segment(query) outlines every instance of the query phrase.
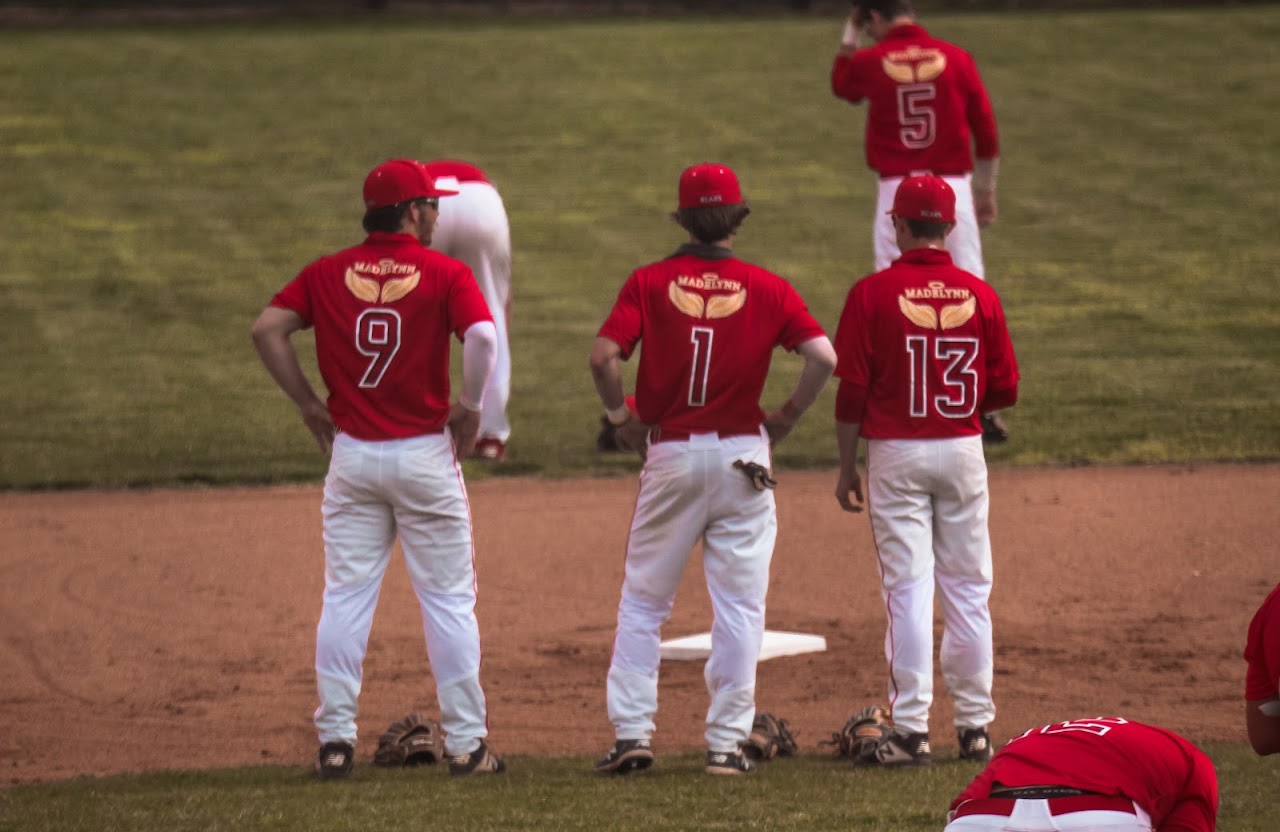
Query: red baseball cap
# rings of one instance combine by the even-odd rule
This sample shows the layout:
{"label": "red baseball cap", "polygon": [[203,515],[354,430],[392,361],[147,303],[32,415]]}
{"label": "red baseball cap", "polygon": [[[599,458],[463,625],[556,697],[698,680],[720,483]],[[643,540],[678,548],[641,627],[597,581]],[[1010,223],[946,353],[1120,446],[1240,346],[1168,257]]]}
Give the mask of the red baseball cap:
{"label": "red baseball cap", "polygon": [[372,210],[415,199],[432,198],[455,195],[457,191],[437,187],[433,178],[429,176],[424,165],[416,160],[406,159],[391,159],[375,167],[366,178],[363,189],[363,193],[366,210]]}
{"label": "red baseball cap", "polygon": [[933,175],[908,176],[900,184],[896,192],[892,209],[888,213],[893,216],[917,220],[951,223],[955,221],[955,193],[949,184],[941,178]]}
{"label": "red baseball cap", "polygon": [[679,183],[679,205],[680,209],[736,205],[743,202],[740,186],[737,178],[733,171],[726,166],[714,163],[704,163],[686,168],[681,175]]}

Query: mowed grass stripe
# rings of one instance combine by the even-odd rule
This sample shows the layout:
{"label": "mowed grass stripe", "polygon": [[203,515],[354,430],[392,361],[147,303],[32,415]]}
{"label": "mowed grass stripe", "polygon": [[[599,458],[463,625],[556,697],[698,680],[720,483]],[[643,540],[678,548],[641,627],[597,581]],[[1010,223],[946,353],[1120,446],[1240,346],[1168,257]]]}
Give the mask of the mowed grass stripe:
{"label": "mowed grass stripe", "polygon": [[[680,168],[710,158],[737,168],[754,209],[738,244],[740,254],[790,277],[832,331],[848,286],[869,268],[873,182],[862,159],[863,111],[833,99],[826,80],[839,23],[799,18],[556,21],[419,21],[186,26],[0,33],[0,160],[8,172],[0,200],[8,230],[0,239],[0,381],[9,395],[0,415],[0,488],[318,479],[325,468],[291,406],[258,365],[246,328],[272,293],[312,258],[360,239],[358,187],[369,167],[392,155],[458,155],[482,163],[499,181],[511,215],[516,249],[512,451],[503,473],[562,475],[634,471],[635,462],[593,452],[598,407],[584,363],[590,341],[627,273],[682,241],[668,217]],[[1275,459],[1280,453],[1280,370],[1270,354],[1280,323],[1271,294],[1270,220],[1276,213],[1280,91],[1271,78],[1280,7],[1246,9],[1060,14],[930,16],[929,27],[975,53],[995,100],[1003,144],[999,223],[985,235],[989,277],[1005,299],[1024,372],[1023,399],[1009,417],[1016,440],[990,453],[997,464]],[[831,464],[834,459],[830,389],[776,456],[780,467]],[[799,364],[780,354],[765,403],[785,398]]]}

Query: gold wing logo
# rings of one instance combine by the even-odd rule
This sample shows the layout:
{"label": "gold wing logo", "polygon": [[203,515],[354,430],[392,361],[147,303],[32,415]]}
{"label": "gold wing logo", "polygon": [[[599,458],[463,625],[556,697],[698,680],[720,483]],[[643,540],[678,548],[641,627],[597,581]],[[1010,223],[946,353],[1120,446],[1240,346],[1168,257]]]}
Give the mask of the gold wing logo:
{"label": "gold wing logo", "polygon": [[747,291],[743,289],[731,295],[714,295],[707,300],[705,314],[708,319],[719,319],[729,317],[742,309],[745,304]]}
{"label": "gold wing logo", "polygon": [[382,287],[382,303],[392,303],[406,296],[416,288],[420,281],[421,275],[419,271],[415,271],[406,277],[391,279]]}
{"label": "gold wing logo", "polygon": [[976,311],[976,298],[972,298],[959,304],[944,305],[941,310],[939,323],[942,330],[954,329],[964,325],[973,317]]}
{"label": "gold wing logo", "polygon": [[731,294],[717,294],[705,299],[695,292],[684,289],[673,282],[669,284],[668,296],[673,305],[681,312],[693,318],[720,319],[729,317],[741,310],[745,305],[747,294],[746,288]]}
{"label": "gold wing logo", "polygon": [[669,298],[675,307],[683,313],[695,318],[702,318],[705,307],[705,302],[701,296],[693,292],[682,289],[673,282],[669,286]]}
{"label": "gold wing logo", "polygon": [[899,296],[899,309],[907,319],[916,325],[926,329],[935,330],[939,328],[938,315],[934,308],[927,304],[914,303],[903,296]]}
{"label": "gold wing logo", "polygon": [[377,280],[360,276],[354,269],[348,268],[345,277],[345,284],[352,294],[359,299],[368,303],[377,303],[380,292],[380,287]]}
{"label": "gold wing logo", "polygon": [[893,81],[903,84],[932,81],[942,74],[947,65],[946,55],[938,49],[921,47],[913,45],[905,49],[887,53],[882,59],[882,69]]}
{"label": "gold wing logo", "polygon": [[355,297],[367,303],[392,303],[405,297],[417,287],[421,278],[421,273],[415,270],[406,276],[389,280],[381,287],[376,279],[361,276],[354,268],[348,268],[345,275],[345,284]]}

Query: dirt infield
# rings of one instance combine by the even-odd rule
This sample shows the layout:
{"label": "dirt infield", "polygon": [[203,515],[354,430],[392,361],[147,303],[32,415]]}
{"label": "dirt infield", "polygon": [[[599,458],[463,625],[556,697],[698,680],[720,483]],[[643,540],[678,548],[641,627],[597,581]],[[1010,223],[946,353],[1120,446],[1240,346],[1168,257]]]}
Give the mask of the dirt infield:
{"label": "dirt infield", "polygon": [[[132,771],[308,762],[314,750],[313,640],[323,579],[318,486],[247,489],[0,495],[0,761],[0,783],[24,783]],[[1036,723],[1106,712],[1157,722],[1199,740],[1242,740],[1243,640],[1251,613],[1280,578],[1280,465],[998,470],[992,471],[998,716],[992,732],[999,742]],[[492,744],[506,754],[597,753],[612,742],[603,692],[635,479],[572,480],[490,479],[470,486],[476,529],[484,667]],[[790,719],[807,754],[857,706],[884,700],[883,611],[867,520],[839,512],[831,495],[833,472],[780,473],[780,531],[769,604],[768,627],[823,634],[829,651],[762,662],[757,705]],[[368,760],[378,732],[411,709],[436,710],[417,609],[401,560],[389,572],[372,633],[361,707],[359,760]],[[700,749],[706,696],[699,663],[663,663],[658,752]],[[709,604],[695,557],[664,637],[707,630]],[[948,700],[940,683],[932,724],[935,750],[954,750]]]}

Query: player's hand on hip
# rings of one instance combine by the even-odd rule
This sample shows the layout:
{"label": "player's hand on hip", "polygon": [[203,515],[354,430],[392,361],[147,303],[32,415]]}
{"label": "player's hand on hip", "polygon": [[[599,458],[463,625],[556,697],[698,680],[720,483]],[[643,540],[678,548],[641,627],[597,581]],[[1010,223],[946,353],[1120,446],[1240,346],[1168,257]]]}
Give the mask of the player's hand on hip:
{"label": "player's hand on hip", "polygon": [[646,424],[633,417],[617,428],[616,440],[621,448],[636,452],[643,461],[647,456],[648,440],[652,426]]}
{"label": "player's hand on hip", "polygon": [[480,417],[480,412],[471,410],[459,402],[454,404],[451,408],[447,423],[450,430],[456,457],[460,460],[471,455],[475,448],[479,429]]}
{"label": "player's hand on hip", "polygon": [[975,213],[979,227],[986,227],[993,223],[997,216],[997,207],[995,191],[974,191],[974,198]]}
{"label": "player's hand on hip", "polygon": [[769,438],[771,447],[778,445],[782,440],[786,438],[796,425],[799,418],[788,414],[780,408],[765,415],[763,425]]}
{"label": "player's hand on hip", "polygon": [[326,456],[330,453],[337,430],[326,404],[318,398],[300,407],[300,414],[304,422],[315,438],[320,449]]}
{"label": "player's hand on hip", "polygon": [[[847,468],[841,467],[838,477],[835,493],[836,498],[843,510],[857,514],[863,510],[862,504],[864,500],[861,483],[861,478],[856,468]],[[848,497],[852,493],[856,499],[856,504]]]}

